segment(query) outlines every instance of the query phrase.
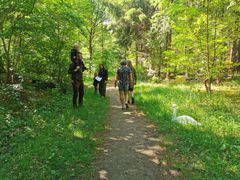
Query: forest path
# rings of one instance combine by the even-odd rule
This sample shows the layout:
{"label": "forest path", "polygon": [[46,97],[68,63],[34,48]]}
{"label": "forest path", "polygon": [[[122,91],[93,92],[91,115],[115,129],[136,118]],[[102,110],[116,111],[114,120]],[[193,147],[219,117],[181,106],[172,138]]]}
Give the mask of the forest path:
{"label": "forest path", "polygon": [[95,163],[95,170],[93,179],[125,180],[149,180],[170,179],[174,179],[181,174],[180,173],[171,169],[166,161],[162,157],[166,149],[163,144],[160,136],[155,131],[155,127],[146,118],[142,112],[138,111],[136,107],[131,105],[129,109],[122,110],[118,94],[118,90],[112,86],[107,89],[107,95],[110,99],[109,122],[109,126],[106,134],[105,135],[105,144],[100,148],[102,153]]}

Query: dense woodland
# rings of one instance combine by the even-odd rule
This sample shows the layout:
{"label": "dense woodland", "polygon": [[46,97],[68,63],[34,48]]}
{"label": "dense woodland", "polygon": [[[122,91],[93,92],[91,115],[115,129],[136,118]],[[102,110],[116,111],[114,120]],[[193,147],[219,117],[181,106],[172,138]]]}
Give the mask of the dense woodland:
{"label": "dense woodland", "polygon": [[1,44],[0,53],[0,67],[3,81],[11,82],[11,76],[17,74],[29,79],[37,78],[61,83],[66,80],[69,61],[69,51],[73,44],[77,42],[81,45],[85,61],[91,73],[95,70],[99,62],[104,62],[113,73],[120,59],[125,58],[132,60],[136,64],[140,79],[151,78],[155,81],[174,78],[183,75],[188,79],[205,81],[207,91],[211,91],[211,82],[217,79],[219,83],[223,79],[239,77],[240,68],[240,30],[240,9],[239,2],[235,0],[214,1],[206,0],[202,1],[182,0],[173,1],[163,0],[159,1],[153,0],[103,0],[99,1],[83,0],[68,0],[64,1],[58,0],[29,0],[17,1],[1,0],[0,9],[1,14],[0,23]]}

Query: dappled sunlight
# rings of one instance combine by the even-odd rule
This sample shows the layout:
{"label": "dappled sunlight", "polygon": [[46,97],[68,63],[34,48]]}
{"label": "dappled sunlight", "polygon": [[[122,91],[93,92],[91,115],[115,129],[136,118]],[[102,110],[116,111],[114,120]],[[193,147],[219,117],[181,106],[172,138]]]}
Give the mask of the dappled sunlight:
{"label": "dappled sunlight", "polygon": [[125,115],[128,115],[134,117],[132,118],[141,117],[145,117],[145,115],[142,111],[138,111],[134,108],[136,107],[130,107],[130,109],[129,110],[125,109],[126,110],[122,113]]}
{"label": "dappled sunlight", "polygon": [[101,152],[103,152],[104,155],[108,155],[109,154],[109,150],[105,148],[101,147],[97,147],[96,149]]}
{"label": "dappled sunlight", "polygon": [[134,123],[135,121],[131,119],[126,119],[125,122],[130,123]]}
{"label": "dappled sunlight", "polygon": [[122,107],[120,106],[112,105],[114,106],[110,106],[110,107],[118,109],[122,109]]}
{"label": "dappled sunlight", "polygon": [[127,112],[123,112],[124,115],[131,115],[133,113],[129,111]]}
{"label": "dappled sunlight", "polygon": [[84,136],[82,131],[78,130],[76,131],[74,131],[73,135],[76,137],[81,138],[85,137]]}
{"label": "dappled sunlight", "polygon": [[166,148],[164,143],[161,137],[156,134],[157,129],[156,125],[148,123],[145,117],[145,113],[141,111],[138,111],[136,107],[131,105],[129,109],[122,109],[117,93],[114,88],[109,88],[112,90],[108,92],[115,97],[111,103],[110,108],[110,126],[111,128],[108,132],[109,134],[104,148],[100,149],[104,156],[101,158],[102,160],[100,168],[96,171],[98,179],[116,179],[121,178],[126,179],[130,179],[139,177],[147,179],[164,176],[163,169],[166,170],[166,174],[168,174],[168,177],[172,177],[179,176],[181,173],[170,171],[173,169],[166,159]]}
{"label": "dappled sunlight", "polygon": [[147,139],[150,141],[156,142],[160,142],[162,141],[158,138],[151,137]]}
{"label": "dappled sunlight", "polygon": [[[235,175],[238,173],[231,171],[232,165],[238,164],[236,158],[238,158],[239,160],[238,151],[232,147],[238,147],[239,131],[239,109],[234,102],[238,102],[239,92],[235,90],[218,92],[218,87],[213,86],[214,90],[213,94],[208,94],[197,84],[195,85],[167,85],[154,87],[151,85],[146,85],[136,88],[136,101],[141,109],[155,122],[155,127],[151,129],[157,129],[165,134],[164,140],[148,139],[154,142],[163,143],[166,148],[171,147],[168,153],[166,154],[173,153],[179,154],[179,158],[176,159],[170,156],[169,161],[176,161],[182,170],[202,169],[204,172],[212,171],[213,167],[217,169],[218,164],[225,164],[220,166],[223,170],[220,171],[216,170],[215,172],[222,176],[226,173]],[[198,127],[187,125],[176,124],[171,121],[172,117],[172,105],[174,101],[178,106],[177,116],[186,115],[190,116],[204,125]],[[165,170],[165,175],[178,176],[180,172],[170,168],[172,170]],[[201,162],[207,162],[204,167],[196,167],[196,161],[201,159]],[[140,152],[149,156],[153,154],[147,147],[145,151]],[[213,158],[213,155],[217,157],[227,156],[231,157],[226,161],[220,158]],[[204,156],[194,155],[196,154],[203,154],[207,154]],[[189,164],[189,167],[183,166],[184,163]],[[189,161],[189,156],[193,157]],[[142,150],[146,148],[138,148]],[[211,151],[211,155],[207,153]]]}
{"label": "dappled sunlight", "polygon": [[166,148],[164,147],[159,146],[161,145],[152,145],[154,146],[147,147],[144,149],[135,149],[135,151],[142,154],[147,156],[151,161],[159,165],[160,163],[159,155],[165,152],[166,150]]}
{"label": "dappled sunlight", "polygon": [[171,175],[175,177],[182,175],[181,174],[179,171],[170,169],[171,170],[163,170],[163,174],[164,176]]}
{"label": "dappled sunlight", "polygon": [[128,141],[132,138],[133,138],[134,135],[128,135],[126,136],[113,137],[109,137],[110,140],[117,141]]}
{"label": "dappled sunlight", "polygon": [[112,91],[116,89],[114,86],[108,86],[107,89],[108,91]]}
{"label": "dappled sunlight", "polygon": [[103,170],[99,171],[99,178],[102,179],[109,179],[107,178],[108,172],[106,170]]}
{"label": "dappled sunlight", "polygon": [[150,129],[152,129],[156,128],[156,126],[152,124],[145,126]]}

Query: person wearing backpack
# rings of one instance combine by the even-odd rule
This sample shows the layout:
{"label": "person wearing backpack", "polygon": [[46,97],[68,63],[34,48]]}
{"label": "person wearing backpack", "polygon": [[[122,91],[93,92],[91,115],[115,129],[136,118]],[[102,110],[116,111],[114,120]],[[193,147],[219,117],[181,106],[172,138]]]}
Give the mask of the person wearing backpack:
{"label": "person wearing backpack", "polygon": [[[73,91],[73,107],[76,108],[77,106],[81,106],[83,104],[84,88],[83,75],[83,71],[87,69],[84,64],[83,61],[83,59],[79,49],[80,49],[79,45],[77,44],[75,44],[70,54],[71,60],[72,62],[69,67],[69,71],[68,71],[71,76]],[[77,98],[78,100],[78,105],[77,102]]]}
{"label": "person wearing backpack", "polygon": [[129,86],[129,97],[128,101],[130,104],[134,104],[135,100],[134,102],[134,94],[133,89],[134,91],[134,86],[136,85],[137,77],[135,68],[133,66],[131,61],[129,60],[127,61],[127,65],[131,70],[132,78],[132,82]]}
{"label": "person wearing backpack", "polygon": [[118,85],[120,101],[121,101],[122,109],[127,108],[129,108],[128,101],[129,86],[132,82],[132,80],[131,69],[127,66],[127,62],[124,60],[122,60],[120,64],[121,64],[121,67],[118,68],[115,80],[115,88]]}

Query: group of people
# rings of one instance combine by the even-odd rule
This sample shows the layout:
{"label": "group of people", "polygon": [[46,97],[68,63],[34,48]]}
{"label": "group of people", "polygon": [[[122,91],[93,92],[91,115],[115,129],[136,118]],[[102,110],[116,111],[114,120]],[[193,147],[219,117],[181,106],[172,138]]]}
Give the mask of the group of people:
{"label": "group of people", "polygon": [[[134,86],[136,83],[137,78],[136,73],[136,71],[133,66],[131,62],[131,61],[122,60],[120,64],[121,66],[118,68],[115,79],[115,87],[118,86],[119,91],[119,95],[122,107],[122,109],[129,108],[129,104],[134,104],[134,98],[133,94]],[[72,62],[69,67],[69,74],[71,74],[72,85],[73,89],[73,107],[75,108],[82,105],[83,103],[84,90],[83,73],[87,69],[84,64],[82,55],[80,51],[80,46],[76,43],[71,50],[70,57]],[[105,67],[104,64],[100,64],[98,72],[95,73],[93,81],[95,91],[96,95],[98,90],[99,90],[99,94],[103,97],[105,97],[106,93],[106,86],[108,79],[108,71]]]}

